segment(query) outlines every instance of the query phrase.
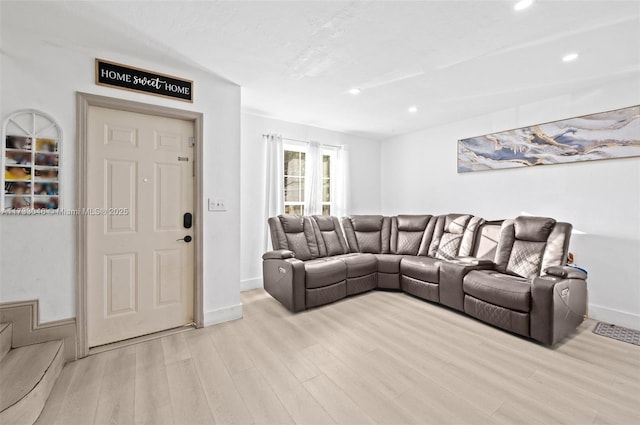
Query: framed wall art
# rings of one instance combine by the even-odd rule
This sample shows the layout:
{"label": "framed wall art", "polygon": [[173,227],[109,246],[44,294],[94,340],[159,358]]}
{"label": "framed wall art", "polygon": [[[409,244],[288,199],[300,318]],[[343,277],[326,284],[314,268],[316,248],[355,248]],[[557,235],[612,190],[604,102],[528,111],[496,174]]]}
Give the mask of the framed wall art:
{"label": "framed wall art", "polygon": [[640,156],[640,105],[547,123],[459,140],[457,169],[459,173],[475,171],[521,167]]}
{"label": "framed wall art", "polygon": [[22,110],[14,113],[5,120],[3,127],[2,150],[2,183],[4,190],[1,202],[1,210],[58,210],[60,203],[60,188],[59,181],[62,134],[61,128],[53,118],[42,112],[34,110]]}

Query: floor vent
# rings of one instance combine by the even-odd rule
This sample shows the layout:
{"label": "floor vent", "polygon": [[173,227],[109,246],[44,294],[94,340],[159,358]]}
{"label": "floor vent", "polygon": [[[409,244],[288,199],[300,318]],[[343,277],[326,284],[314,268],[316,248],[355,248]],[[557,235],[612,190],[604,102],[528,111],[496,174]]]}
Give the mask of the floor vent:
{"label": "floor vent", "polygon": [[596,334],[628,343],[636,345],[640,345],[640,331],[629,329],[627,328],[601,322],[598,322],[593,331]]}

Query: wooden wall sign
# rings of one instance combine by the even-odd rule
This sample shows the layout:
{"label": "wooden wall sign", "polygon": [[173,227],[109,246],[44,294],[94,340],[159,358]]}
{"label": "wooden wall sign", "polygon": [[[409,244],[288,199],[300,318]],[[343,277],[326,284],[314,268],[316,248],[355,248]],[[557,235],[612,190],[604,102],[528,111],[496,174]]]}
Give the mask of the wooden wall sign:
{"label": "wooden wall sign", "polygon": [[95,59],[95,72],[96,84],[99,85],[119,88],[125,90],[147,93],[153,95],[171,98],[187,102],[193,102],[193,81],[179,78],[172,76],[104,60],[100,59]]}

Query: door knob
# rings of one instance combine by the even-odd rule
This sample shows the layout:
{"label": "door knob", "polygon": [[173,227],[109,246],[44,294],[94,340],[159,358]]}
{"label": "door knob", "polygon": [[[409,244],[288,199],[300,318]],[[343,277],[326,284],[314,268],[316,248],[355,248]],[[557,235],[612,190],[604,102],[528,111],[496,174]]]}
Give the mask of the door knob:
{"label": "door knob", "polygon": [[181,239],[176,240],[179,241],[184,241],[188,243],[192,241],[192,237],[188,235]]}

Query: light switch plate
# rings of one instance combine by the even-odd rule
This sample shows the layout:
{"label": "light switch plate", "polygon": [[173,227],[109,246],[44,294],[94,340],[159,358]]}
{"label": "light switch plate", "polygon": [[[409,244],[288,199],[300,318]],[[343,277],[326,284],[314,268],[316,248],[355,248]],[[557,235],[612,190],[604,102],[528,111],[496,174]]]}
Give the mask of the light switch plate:
{"label": "light switch plate", "polygon": [[209,198],[208,201],[208,210],[211,211],[227,211],[227,201],[224,199],[213,198]]}

